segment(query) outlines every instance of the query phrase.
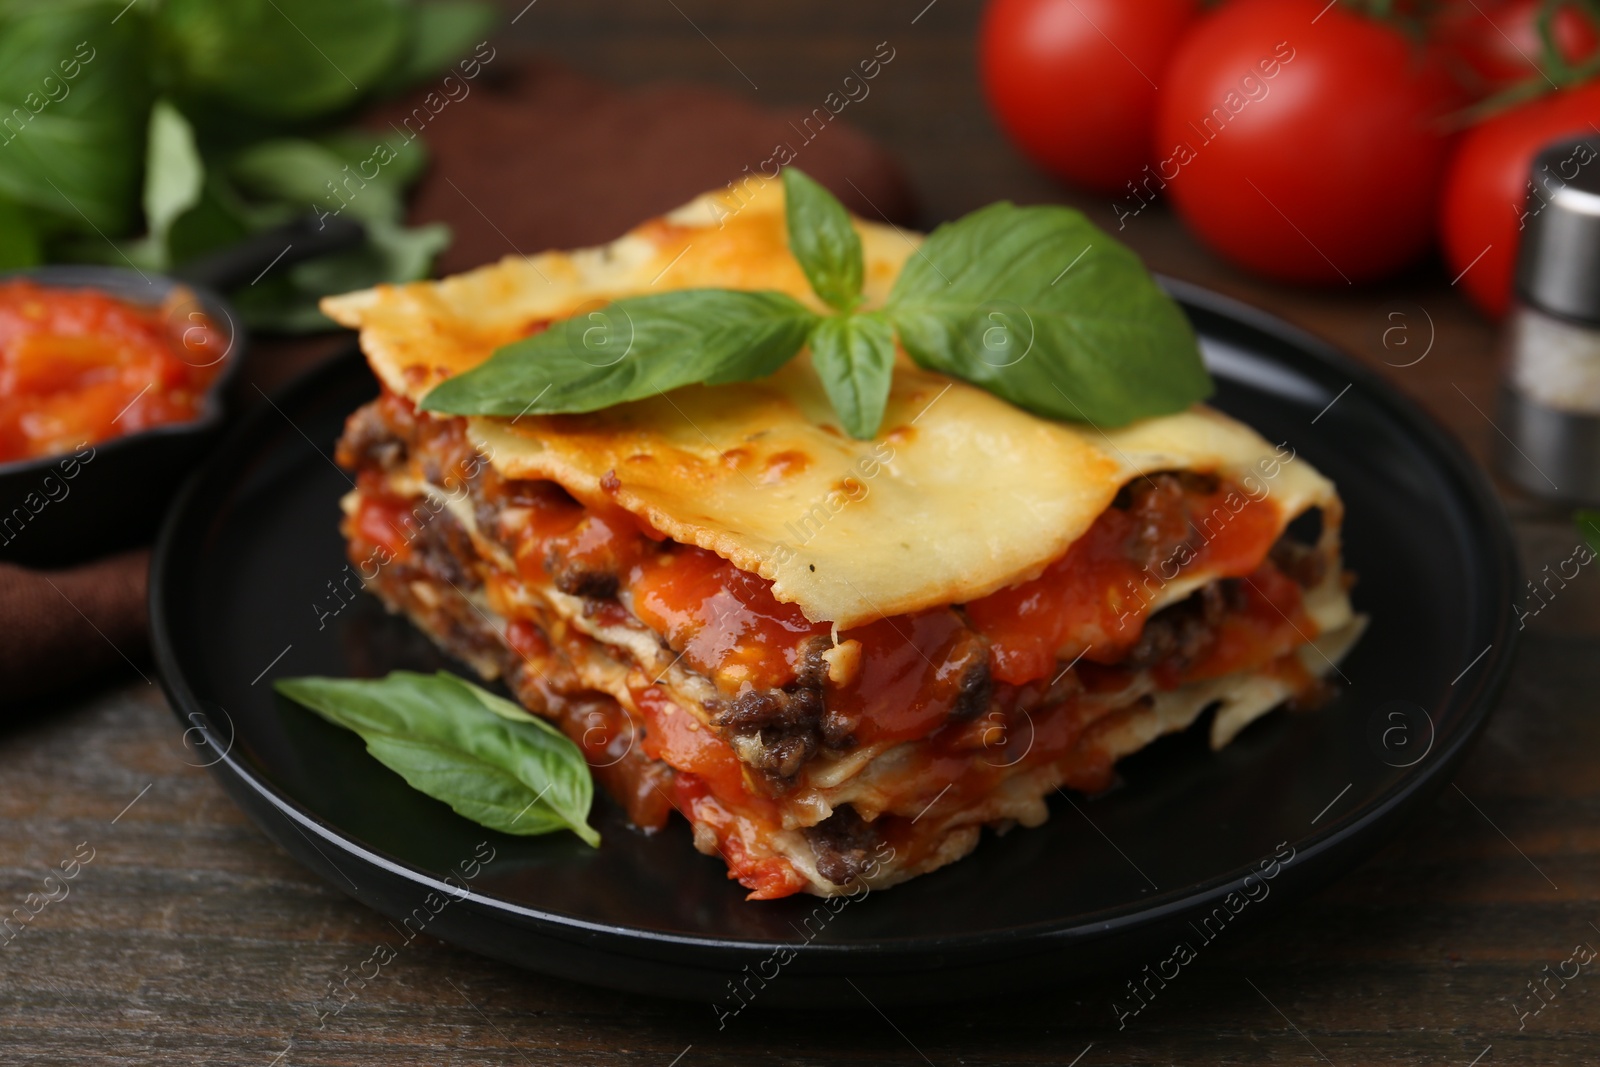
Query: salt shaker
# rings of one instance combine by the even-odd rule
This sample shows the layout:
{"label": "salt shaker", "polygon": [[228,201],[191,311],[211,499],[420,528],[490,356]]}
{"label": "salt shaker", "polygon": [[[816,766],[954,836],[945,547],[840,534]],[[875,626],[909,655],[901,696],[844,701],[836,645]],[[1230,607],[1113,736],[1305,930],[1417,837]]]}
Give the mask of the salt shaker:
{"label": "salt shaker", "polygon": [[1553,144],[1541,152],[1533,163],[1522,227],[1514,301],[1505,325],[1504,364],[1500,408],[1504,436],[1497,459],[1504,475],[1535,495],[1570,501],[1600,501],[1600,138],[1583,138]]}

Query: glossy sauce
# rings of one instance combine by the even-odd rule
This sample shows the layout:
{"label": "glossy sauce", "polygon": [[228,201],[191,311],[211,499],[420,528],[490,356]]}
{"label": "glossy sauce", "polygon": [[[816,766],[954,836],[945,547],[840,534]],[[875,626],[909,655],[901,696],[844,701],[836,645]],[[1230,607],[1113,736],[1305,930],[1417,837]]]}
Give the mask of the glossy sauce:
{"label": "glossy sauce", "polygon": [[[1248,575],[1258,567],[1278,533],[1275,506],[1243,496],[1223,483],[1214,494],[1194,494],[1192,508],[1204,516],[1201,543],[1190,551],[1161,560],[1149,571],[1140,567],[1127,550],[1137,520],[1127,511],[1113,507],[1103,512],[1085,534],[1037,578],[969,603],[965,608],[974,625],[991,640],[995,678],[1021,684],[1051,675],[1060,660],[1072,660],[1083,652],[1085,660],[1115,665],[1137,641],[1161,586],[1196,566],[1218,576]],[[1228,517],[1212,526],[1207,520],[1220,508]],[[1225,502],[1231,491],[1236,511]]]}
{"label": "glossy sauce", "polygon": [[967,627],[958,614],[950,609],[938,609],[879,621],[841,635],[862,644],[859,674],[849,685],[828,691],[828,703],[858,722],[853,733],[858,744],[907,740],[925,736],[945,722],[957,702],[964,673],[974,665],[959,647],[972,642]]}
{"label": "glossy sauce", "polygon": [[385,479],[376,472],[362,472],[358,477],[358,486],[361,491],[358,509],[353,519],[354,534],[370,545],[382,547],[394,560],[408,557],[410,540],[407,535],[407,522],[415,526],[414,502],[390,494]]}
{"label": "glossy sauce", "polygon": [[42,287],[25,279],[0,283],[0,462],[55,454],[159,425],[190,421],[198,415],[207,389],[222,367],[225,337],[198,313],[173,322],[163,309],[138,305],[91,289]]}
{"label": "glossy sauce", "polygon": [[771,583],[697,547],[679,545],[670,551],[655,552],[632,568],[626,580],[636,616],[663,636],[691,668],[732,685],[748,684],[758,688],[774,688],[792,683],[797,676],[802,645],[808,638],[829,633],[830,625],[810,623],[797,606],[776,601],[771,592]]}
{"label": "glossy sauce", "polygon": [[646,756],[664,761],[676,770],[672,785],[672,804],[695,823],[708,825],[715,833],[719,850],[733,877],[750,890],[752,899],[772,899],[796,893],[806,882],[782,856],[755,856],[741,844],[745,836],[761,841],[783,824],[778,802],[747,786],[744,766],[729,746],[655,685],[632,690],[634,701],[646,722],[642,746]]}

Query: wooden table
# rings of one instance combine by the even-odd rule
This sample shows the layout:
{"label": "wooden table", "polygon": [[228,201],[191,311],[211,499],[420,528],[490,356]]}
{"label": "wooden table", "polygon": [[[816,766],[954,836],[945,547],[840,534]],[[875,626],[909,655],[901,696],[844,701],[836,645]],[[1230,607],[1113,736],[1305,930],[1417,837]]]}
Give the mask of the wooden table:
{"label": "wooden table", "polygon": [[[1394,842],[1333,888],[1205,954],[1196,971],[1119,1034],[1109,1006],[1114,978],[999,1006],[974,989],[965,1004],[808,1018],[752,1008],[719,1032],[710,1008],[595,990],[535,976],[420,937],[337,1018],[318,1028],[317,1003],[389,933],[385,920],[305,872],[255,831],[186,750],[154,679],[131,678],[88,698],[23,716],[0,737],[0,905],[9,910],[32,892],[59,894],[47,872],[92,854],[75,879],[10,942],[0,933],[0,1061],[7,1063],[401,1064],[634,1063],[665,1067],[758,1062],[891,1064],[1108,1063],[1573,1064],[1600,1060],[1600,987],[1585,973],[1521,1026],[1513,1005],[1582,943],[1600,944],[1600,715],[1600,575],[1585,573],[1534,619],[1503,706],[1456,783]],[[508,39],[619,82],[670,79],[712,82],[766,104],[819,102],[881,40],[897,55],[847,117],[888,144],[908,165],[931,222],[998,198],[1069,200],[1114,229],[1109,203],[1065,192],[1024,165],[993,129],[976,94],[971,41],[977,6],[969,0],[736,4],[711,0],[631,0],[597,5],[543,0],[524,8]],[[1204,251],[1163,208],[1144,211],[1120,234],[1159,270],[1198,281],[1275,311],[1356,353],[1426,405],[1482,458],[1497,432],[1476,409],[1491,410],[1494,335],[1431,264],[1407,279],[1373,288],[1315,292],[1279,288],[1237,273]],[[1577,538],[1566,514],[1505,491],[1528,571],[1567,558]]]}

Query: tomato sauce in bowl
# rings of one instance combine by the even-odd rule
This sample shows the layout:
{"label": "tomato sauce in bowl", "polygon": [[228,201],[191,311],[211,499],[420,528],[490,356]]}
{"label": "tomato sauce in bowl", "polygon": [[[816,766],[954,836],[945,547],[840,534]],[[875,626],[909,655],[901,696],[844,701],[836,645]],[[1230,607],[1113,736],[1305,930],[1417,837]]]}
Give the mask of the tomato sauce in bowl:
{"label": "tomato sauce in bowl", "polygon": [[240,368],[247,342],[232,309],[203,283],[99,265],[48,265],[0,275],[0,561],[34,567],[63,567],[149,541],[180,484],[213,447],[227,414],[223,392]]}
{"label": "tomato sauce in bowl", "polygon": [[0,282],[0,464],[58,454],[158,426],[191,422],[200,417],[208,392],[226,360],[230,337],[194,306],[185,289],[172,289],[160,305],[138,304],[93,287],[55,287],[20,278]]}

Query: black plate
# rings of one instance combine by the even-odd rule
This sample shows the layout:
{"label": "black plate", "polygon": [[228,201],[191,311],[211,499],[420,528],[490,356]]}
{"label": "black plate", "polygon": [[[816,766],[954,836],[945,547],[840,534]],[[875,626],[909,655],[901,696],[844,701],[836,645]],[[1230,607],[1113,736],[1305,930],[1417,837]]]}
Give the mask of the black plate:
{"label": "black plate", "polygon": [[[629,830],[610,801],[597,799],[595,820],[606,841],[592,852],[568,834],[523,840],[486,832],[411,789],[365,753],[360,740],[273,696],[271,678],[299,674],[365,675],[446,665],[424,638],[364,597],[339,592],[349,576],[335,524],[346,478],[328,458],[344,417],[376,389],[354,352],[314,373],[242,426],[191,484],[164,528],[151,585],[156,654],[171,704],[224,786],[276,842],[335,885],[393,918],[414,915],[434,936],[547,973],[602,985],[737,1006],[727,983],[740,979],[767,1004],[862,1003],[846,977],[876,1002],[962,998],[1112,969],[1116,986],[1170,955],[1174,937],[1214,936],[1228,914],[1205,921],[1235,891],[1232,906],[1258,915],[1319,887],[1371,852],[1403,813],[1442,786],[1485,720],[1510,665],[1516,564],[1503,514],[1479,469],[1429,420],[1375,376],[1324,344],[1263,314],[1195,287],[1172,285],[1199,330],[1220,385],[1216,405],[1293,448],[1337,482],[1347,506],[1347,560],[1360,577],[1354,598],[1373,624],[1342,669],[1349,682],[1335,702],[1312,714],[1273,713],[1218,755],[1208,752],[1201,728],[1160,742],[1121,765],[1121,786],[1100,798],[1055,799],[1045,827],[986,838],[973,856],[937,873],[832,909],[812,897],[747,903],[718,860],[695,853],[682,820],[652,837]],[[453,887],[490,848],[494,854],[465,892]]]}

